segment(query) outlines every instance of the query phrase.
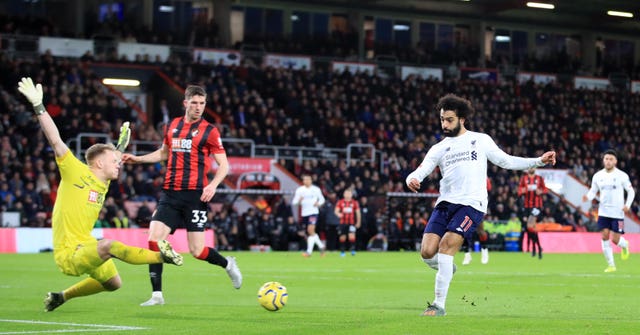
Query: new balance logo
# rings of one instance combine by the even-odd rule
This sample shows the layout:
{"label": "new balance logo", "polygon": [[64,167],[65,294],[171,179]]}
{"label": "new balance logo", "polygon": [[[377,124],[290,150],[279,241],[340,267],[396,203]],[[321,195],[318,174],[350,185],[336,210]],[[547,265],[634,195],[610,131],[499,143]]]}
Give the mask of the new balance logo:
{"label": "new balance logo", "polygon": [[477,160],[477,153],[476,151],[472,151],[471,154],[471,160]]}

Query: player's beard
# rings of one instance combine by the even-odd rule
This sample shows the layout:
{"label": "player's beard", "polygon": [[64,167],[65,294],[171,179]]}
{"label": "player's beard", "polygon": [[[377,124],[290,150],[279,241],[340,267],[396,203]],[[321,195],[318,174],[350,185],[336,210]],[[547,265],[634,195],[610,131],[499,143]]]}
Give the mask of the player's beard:
{"label": "player's beard", "polygon": [[450,130],[443,130],[445,136],[448,137],[454,137],[458,136],[461,130],[461,124],[459,120],[458,123],[456,127]]}

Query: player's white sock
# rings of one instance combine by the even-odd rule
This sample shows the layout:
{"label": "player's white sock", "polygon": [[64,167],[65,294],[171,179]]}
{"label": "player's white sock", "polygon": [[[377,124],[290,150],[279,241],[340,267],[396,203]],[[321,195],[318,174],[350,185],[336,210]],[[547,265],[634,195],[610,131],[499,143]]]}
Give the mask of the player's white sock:
{"label": "player's white sock", "polygon": [[436,275],[435,288],[435,297],[434,304],[435,304],[444,309],[447,296],[449,286],[453,276],[453,256],[440,253],[438,255],[438,265],[439,269]]}
{"label": "player's white sock", "polygon": [[621,236],[617,245],[618,246],[621,248],[624,248],[628,247],[628,241]]}
{"label": "player's white sock", "polygon": [[163,292],[161,291],[153,291],[152,294],[152,298],[158,297],[159,298],[163,298]]}
{"label": "player's white sock", "polygon": [[462,265],[468,265],[472,261],[472,257],[470,252],[466,252],[464,255],[464,258],[462,262]]}
{"label": "player's white sock", "polygon": [[310,236],[307,237],[307,251],[306,251],[309,255],[313,252],[314,244],[315,239],[314,239],[317,234],[316,235]]}
{"label": "player's white sock", "polygon": [[603,253],[607,262],[609,266],[615,266],[613,255],[613,253],[609,240],[602,240],[602,247]]}
{"label": "player's white sock", "polygon": [[482,248],[481,251],[481,263],[483,264],[487,264],[489,260],[489,253],[488,248]]}
{"label": "player's white sock", "polygon": [[438,254],[436,254],[436,255],[429,259],[423,258],[423,262],[431,268],[435,270],[438,270]]}
{"label": "player's white sock", "polygon": [[318,234],[315,234],[314,237],[315,243],[321,251],[322,250],[324,249],[324,245]]}

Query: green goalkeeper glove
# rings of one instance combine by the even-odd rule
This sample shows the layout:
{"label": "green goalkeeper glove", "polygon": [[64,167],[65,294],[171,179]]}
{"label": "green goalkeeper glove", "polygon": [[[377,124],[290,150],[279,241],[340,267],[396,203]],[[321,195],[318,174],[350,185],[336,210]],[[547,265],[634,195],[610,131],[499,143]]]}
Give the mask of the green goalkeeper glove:
{"label": "green goalkeeper glove", "polygon": [[34,111],[37,115],[43,114],[45,110],[42,102],[43,98],[43,89],[41,84],[34,85],[33,80],[29,77],[23,77],[18,84],[18,91],[24,95],[29,101],[33,105]]}
{"label": "green goalkeeper glove", "polygon": [[125,151],[129,143],[130,139],[131,131],[129,127],[129,122],[124,122],[120,128],[120,132],[116,148],[118,151],[123,152]]}

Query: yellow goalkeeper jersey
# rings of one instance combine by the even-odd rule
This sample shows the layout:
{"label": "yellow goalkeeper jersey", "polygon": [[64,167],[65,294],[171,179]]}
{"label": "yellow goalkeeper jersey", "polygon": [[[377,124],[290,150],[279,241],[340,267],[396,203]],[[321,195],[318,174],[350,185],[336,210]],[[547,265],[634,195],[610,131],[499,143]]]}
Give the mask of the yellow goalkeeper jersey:
{"label": "yellow goalkeeper jersey", "polygon": [[96,241],[91,232],[102,208],[106,194],[108,190],[109,182],[103,183],[91,171],[88,166],[75,157],[69,149],[62,157],[55,157],[61,175],[61,179],[55,204],[53,209],[52,220],[53,239],[54,253],[65,248],[74,248],[79,244],[88,241]]}

